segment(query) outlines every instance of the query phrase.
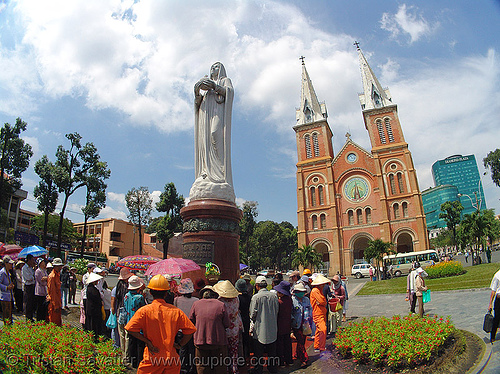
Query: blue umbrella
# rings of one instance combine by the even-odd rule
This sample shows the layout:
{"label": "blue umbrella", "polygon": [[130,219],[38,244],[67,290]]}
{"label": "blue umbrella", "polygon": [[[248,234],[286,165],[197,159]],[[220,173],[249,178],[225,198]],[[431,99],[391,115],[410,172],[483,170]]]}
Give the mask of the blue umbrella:
{"label": "blue umbrella", "polygon": [[26,247],[18,254],[18,258],[24,258],[29,254],[34,255],[32,256],[36,257],[42,256],[48,254],[48,251],[44,248],[40,246],[35,245],[31,245],[33,246]]}
{"label": "blue umbrella", "polygon": [[240,262],[240,271],[245,269],[249,267],[249,266],[245,264],[241,264]]}

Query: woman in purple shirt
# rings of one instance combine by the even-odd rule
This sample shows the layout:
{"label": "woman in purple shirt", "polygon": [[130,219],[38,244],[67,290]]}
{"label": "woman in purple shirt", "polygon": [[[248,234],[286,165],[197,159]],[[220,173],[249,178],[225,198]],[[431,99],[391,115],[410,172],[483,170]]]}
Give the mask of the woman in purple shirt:
{"label": "woman in purple shirt", "polygon": [[47,291],[47,283],[48,277],[46,269],[47,261],[40,258],[37,270],[35,272],[35,303],[36,317],[37,321],[45,321],[47,317],[48,307],[48,302],[46,301]]}

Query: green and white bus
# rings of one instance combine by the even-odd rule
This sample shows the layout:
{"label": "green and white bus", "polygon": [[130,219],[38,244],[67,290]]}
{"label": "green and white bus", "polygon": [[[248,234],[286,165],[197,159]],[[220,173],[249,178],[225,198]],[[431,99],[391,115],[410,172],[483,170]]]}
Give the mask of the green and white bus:
{"label": "green and white bus", "polygon": [[411,267],[413,262],[418,261],[423,269],[424,268],[432,265],[439,262],[439,257],[437,251],[433,250],[427,250],[423,251],[404,253],[400,253],[393,255],[383,256],[384,264],[388,265],[392,264],[393,268],[393,274],[396,276],[400,276],[403,274],[407,274],[411,271]]}

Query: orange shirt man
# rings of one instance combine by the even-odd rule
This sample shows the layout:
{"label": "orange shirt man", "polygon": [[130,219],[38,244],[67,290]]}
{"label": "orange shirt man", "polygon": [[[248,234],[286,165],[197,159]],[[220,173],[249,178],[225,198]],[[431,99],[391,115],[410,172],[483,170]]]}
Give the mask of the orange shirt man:
{"label": "orange shirt man", "polygon": [[60,275],[60,271],[63,265],[61,258],[56,258],[53,260],[53,264],[54,270],[48,275],[47,285],[48,293],[47,298],[49,302],[48,313],[49,321],[59,326],[63,325],[62,324],[62,318],[61,313],[62,309],[61,286]]}
{"label": "orange shirt man", "polygon": [[[181,310],[174,306],[166,303],[163,298],[169,287],[168,281],[161,275],[156,275],[151,280],[148,286],[151,294],[154,298],[152,303],[142,307],[138,310],[127,324],[125,328],[130,334],[146,343],[146,347],[144,351],[143,359],[138,367],[137,374],[176,374],[180,373],[181,365],[179,356],[175,350],[187,343],[196,330],[195,326]],[[182,330],[184,335],[179,344],[174,344],[174,340],[178,330]]]}
{"label": "orange shirt man", "polygon": [[322,275],[318,275],[312,283],[313,288],[310,294],[310,300],[313,311],[313,320],[316,326],[316,329],[314,341],[314,347],[316,351],[324,351],[326,348],[326,338],[327,330],[326,325],[327,307],[327,301],[322,292],[323,286],[328,283],[330,283],[330,280]]}

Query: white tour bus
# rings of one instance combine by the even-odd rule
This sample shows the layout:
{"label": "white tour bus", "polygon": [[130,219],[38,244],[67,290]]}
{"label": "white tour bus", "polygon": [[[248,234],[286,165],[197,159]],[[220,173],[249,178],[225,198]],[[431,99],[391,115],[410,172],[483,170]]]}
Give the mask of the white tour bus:
{"label": "white tour bus", "polygon": [[384,256],[384,265],[386,262],[389,266],[389,260],[393,267],[393,274],[396,276],[400,276],[403,274],[407,274],[410,272],[411,268],[413,262],[418,261],[423,269],[424,268],[432,265],[440,261],[436,250],[426,250],[424,251],[404,253],[399,253],[394,255]]}

